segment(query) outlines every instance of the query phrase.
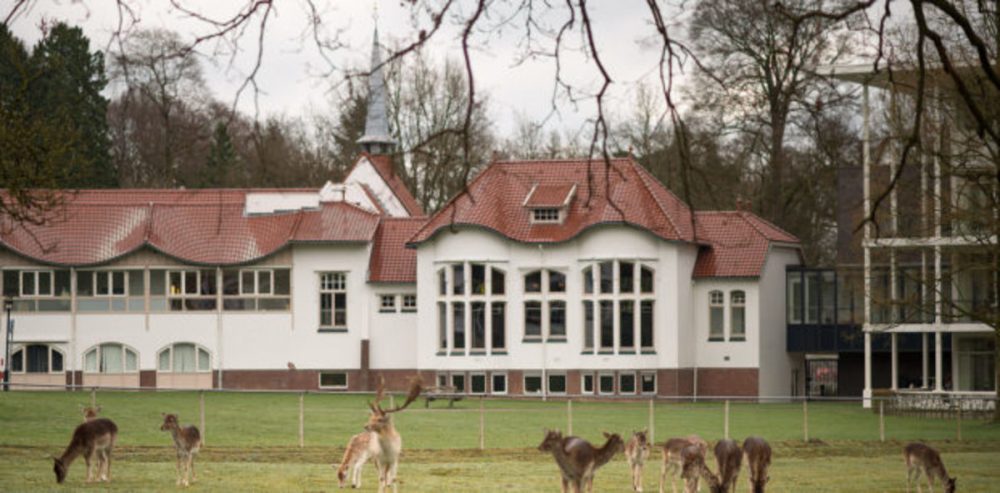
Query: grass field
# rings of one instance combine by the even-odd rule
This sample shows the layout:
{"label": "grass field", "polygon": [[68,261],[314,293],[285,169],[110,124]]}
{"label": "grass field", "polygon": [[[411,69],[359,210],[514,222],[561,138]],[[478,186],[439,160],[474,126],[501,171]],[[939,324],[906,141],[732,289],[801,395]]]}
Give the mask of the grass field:
{"label": "grass field", "polygon": [[[878,415],[853,403],[809,403],[809,443],[803,443],[802,404],[731,404],[730,435],[738,439],[752,434],[767,437],[776,448],[770,491],[903,491],[905,474],[900,451],[904,442],[917,439],[930,440],[941,449],[950,473],[959,477],[960,491],[1000,491],[1000,426],[965,419],[962,424],[963,442],[956,441],[957,423],[953,420],[886,417],[886,443],[879,442]],[[367,415],[364,396],[312,394],[305,396],[305,448],[298,448],[298,395],[289,394],[206,394],[206,446],[199,458],[199,482],[192,491],[330,491],[338,489],[330,463],[338,461],[347,437],[358,432]],[[491,400],[484,401],[485,451],[479,451],[480,402],[472,399],[448,409],[439,404],[427,411],[419,404],[395,417],[406,448],[400,469],[401,491],[558,491],[557,469],[551,458],[535,451],[544,428],[567,428],[566,402]],[[56,491],[48,455],[60,453],[80,419],[79,405],[89,403],[88,393],[13,392],[0,395],[0,454],[11,460],[0,462],[0,491]],[[173,490],[172,444],[167,434],[159,431],[160,412],[179,412],[182,423],[198,423],[198,393],[136,393],[100,392],[97,398],[104,416],[114,419],[120,429],[115,458],[113,491]],[[648,424],[647,402],[573,403],[573,433],[598,442],[602,429],[627,434]],[[723,406],[719,403],[657,403],[654,411],[656,440],[694,432],[712,441],[723,436]],[[630,491],[625,459],[620,456],[598,473],[596,491]],[[68,481],[57,490],[108,488],[83,484],[84,468],[81,462],[72,467]],[[645,474],[646,491],[656,491],[657,462]],[[363,492],[376,489],[374,468],[365,471]]]}

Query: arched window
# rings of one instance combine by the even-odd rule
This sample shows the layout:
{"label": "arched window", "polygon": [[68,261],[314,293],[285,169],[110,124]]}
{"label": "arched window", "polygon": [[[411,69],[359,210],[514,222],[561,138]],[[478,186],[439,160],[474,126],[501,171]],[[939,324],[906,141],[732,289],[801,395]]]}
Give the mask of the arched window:
{"label": "arched window", "polygon": [[746,295],[744,291],[740,290],[730,291],[730,304],[731,316],[730,321],[731,325],[730,330],[730,341],[743,341],[746,337],[746,332],[745,309]]}
{"label": "arched window", "polygon": [[88,373],[103,373],[107,374],[124,373],[134,373],[138,371],[138,357],[136,352],[130,348],[118,343],[107,343],[93,347],[84,354],[84,371]]}
{"label": "arched window", "polygon": [[158,355],[158,371],[163,372],[183,373],[206,372],[211,371],[211,358],[209,352],[205,349],[192,343],[176,343],[161,350]]}
{"label": "arched window", "polygon": [[723,291],[715,290],[709,293],[709,341],[724,341],[724,304],[725,300]]}
{"label": "arched window", "polygon": [[32,344],[16,349],[11,355],[11,371],[15,373],[57,373],[64,371],[63,360],[64,362],[63,353],[51,346],[43,344]]}

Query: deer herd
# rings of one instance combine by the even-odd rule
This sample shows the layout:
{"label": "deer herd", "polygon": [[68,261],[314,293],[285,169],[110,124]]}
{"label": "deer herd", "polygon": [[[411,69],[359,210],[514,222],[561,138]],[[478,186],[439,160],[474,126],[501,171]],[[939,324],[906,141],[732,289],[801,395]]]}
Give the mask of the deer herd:
{"label": "deer herd", "polygon": [[[710,444],[697,435],[669,439],[654,446],[662,451],[658,493],[662,493],[669,474],[672,493],[676,493],[676,479],[682,479],[685,493],[701,492],[700,481],[704,479],[710,493],[734,493],[741,468],[746,464],[751,493],[763,493],[770,478],[768,472],[772,458],[772,448],[762,437],[748,437],[741,444],[729,439],[719,440],[712,449],[717,473],[705,463]],[[560,471],[562,492],[592,493],[595,472],[609,462],[620,452],[624,453],[631,475],[631,489],[643,493],[643,469],[653,449],[647,430],[635,431],[626,443],[619,434],[604,432],[605,443],[598,448],[579,436],[564,436],[559,430],[546,430],[538,450],[552,455]],[[339,465],[334,464],[341,489],[349,480],[351,488],[360,488],[363,466],[369,461],[373,462],[378,473],[378,492],[385,493],[390,486],[397,491],[397,471],[402,450],[402,437],[393,424],[392,415],[405,409],[420,396],[423,389],[420,378],[413,378],[403,405],[386,409],[382,407],[385,382],[380,378],[374,400],[369,403],[370,415],[361,432],[351,436]],[[86,481],[111,481],[111,454],[117,439],[118,427],[110,419],[99,417],[101,407],[80,407],[84,422],[76,427],[69,444],[61,456],[52,456],[57,483],[65,482],[69,467],[76,458],[83,456],[87,466]],[[945,493],[956,492],[956,479],[949,476],[938,452],[926,444],[915,442],[906,445],[902,451],[907,471],[907,492],[915,482],[919,493],[921,489],[919,478],[923,474],[932,493],[936,482],[943,486]],[[170,432],[176,450],[177,486],[186,486],[195,481],[194,457],[202,446],[201,434],[196,426],[182,426],[176,414],[162,413],[163,420],[160,430]]]}

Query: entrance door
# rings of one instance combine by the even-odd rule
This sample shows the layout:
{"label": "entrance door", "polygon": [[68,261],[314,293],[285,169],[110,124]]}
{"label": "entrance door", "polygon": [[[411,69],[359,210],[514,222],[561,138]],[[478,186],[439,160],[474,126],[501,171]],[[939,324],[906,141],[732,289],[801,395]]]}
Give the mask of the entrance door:
{"label": "entrance door", "polygon": [[837,388],[838,374],[837,376],[838,362],[836,359],[806,359],[806,378],[807,396],[814,397],[837,396]]}

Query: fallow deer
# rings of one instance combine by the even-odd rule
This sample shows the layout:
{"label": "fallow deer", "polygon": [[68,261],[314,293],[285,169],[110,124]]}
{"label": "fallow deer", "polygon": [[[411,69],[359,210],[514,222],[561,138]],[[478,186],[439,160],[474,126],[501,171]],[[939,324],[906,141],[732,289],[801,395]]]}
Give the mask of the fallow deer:
{"label": "fallow deer", "polygon": [[642,472],[644,465],[650,454],[650,445],[648,441],[648,430],[633,432],[632,436],[625,446],[625,454],[630,467],[632,478],[633,490],[640,493],[643,491],[642,476]]}
{"label": "fallow deer", "polygon": [[904,448],[904,459],[907,466],[907,492],[909,492],[912,483],[916,482],[918,493],[922,492],[919,479],[921,471],[926,478],[930,491],[934,492],[934,481],[940,481],[944,486],[945,493],[953,493],[956,489],[956,478],[949,477],[939,453],[933,448],[922,443],[908,443]]}
{"label": "fallow deer", "polygon": [[390,484],[396,492],[396,476],[400,454],[402,449],[402,438],[394,426],[391,417],[392,413],[402,411],[420,396],[423,388],[420,378],[416,377],[412,380],[406,400],[402,405],[386,410],[381,407],[380,402],[384,396],[384,378],[380,378],[374,402],[369,404],[371,415],[364,429],[372,433],[377,445],[377,452],[375,456],[376,465],[379,473],[379,492],[384,493]]}
{"label": "fallow deer", "polygon": [[672,491],[676,493],[676,479],[682,470],[683,461],[681,453],[684,448],[690,445],[696,445],[701,451],[702,458],[707,454],[708,446],[707,442],[696,435],[692,434],[687,437],[681,438],[672,438],[660,446],[663,452],[663,461],[661,467],[659,485],[659,493],[664,493],[664,483],[669,472],[671,476],[671,483]]}
{"label": "fallow deer", "polygon": [[708,484],[710,493],[724,493],[723,485],[719,478],[709,470],[705,463],[705,449],[699,444],[690,444],[681,449],[680,453],[682,465],[681,466],[681,476],[685,483],[685,493],[693,493],[700,491],[699,480],[703,478]]}
{"label": "fallow deer", "polygon": [[619,434],[604,433],[606,441],[602,447],[597,448],[584,439],[575,436],[563,437],[559,430],[546,430],[544,439],[538,447],[539,451],[552,453],[561,471],[561,489],[563,493],[570,491],[574,493],[591,492],[593,488],[593,480],[596,470],[611,460],[615,454],[624,450],[624,443]]}
{"label": "fallow deer", "polygon": [[194,465],[194,456],[199,452],[202,442],[200,433],[197,427],[193,426],[182,427],[179,423],[177,415],[173,414],[162,413],[164,420],[160,429],[171,433],[175,445],[177,458],[176,467],[178,486],[186,486],[197,480]]}
{"label": "fallow deer", "polygon": [[720,485],[720,489],[722,493],[735,492],[737,480],[739,473],[743,456],[741,448],[735,441],[729,439],[719,440],[714,449],[718,470],[718,477]]}
{"label": "fallow deer", "polygon": [[98,415],[101,410],[101,406],[92,407],[88,406],[87,407],[81,405],[80,409],[83,417],[83,422],[87,422],[96,419]]}
{"label": "fallow deer", "polygon": [[354,435],[349,442],[344,453],[342,460],[338,468],[337,475],[340,487],[343,488],[349,471],[351,479],[351,488],[360,488],[363,465],[371,459],[376,462],[376,469],[380,470],[379,464],[375,458],[379,455],[378,440],[373,438],[373,433],[366,431],[361,433]]}
{"label": "fallow deer", "polygon": [[769,480],[768,470],[771,462],[772,453],[771,448],[767,441],[759,437],[749,437],[743,441],[743,453],[747,463],[749,470],[751,490],[754,493],[764,493],[765,487]]}
{"label": "fallow deer", "polygon": [[91,483],[95,478],[95,472],[91,465],[96,466],[96,479],[102,481],[111,481],[111,455],[117,436],[118,429],[114,422],[105,418],[96,418],[78,425],[75,429],[70,443],[60,457],[52,457],[54,461],[53,469],[58,483],[64,483],[69,467],[78,456],[83,455],[87,465],[86,481]]}

